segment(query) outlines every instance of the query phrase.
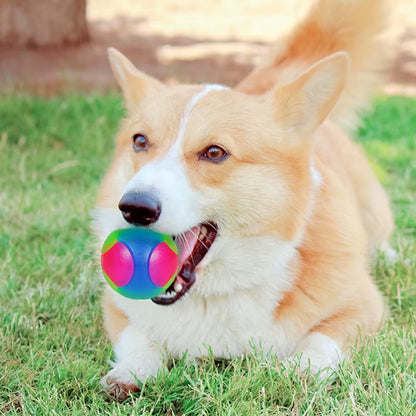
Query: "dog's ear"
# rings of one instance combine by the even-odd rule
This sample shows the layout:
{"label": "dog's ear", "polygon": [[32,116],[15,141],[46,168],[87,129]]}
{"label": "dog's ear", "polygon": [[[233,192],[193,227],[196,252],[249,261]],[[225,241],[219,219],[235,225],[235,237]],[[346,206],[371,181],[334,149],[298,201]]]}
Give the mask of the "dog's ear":
{"label": "dog's ear", "polygon": [[125,99],[125,103],[128,110],[134,109],[132,108],[140,102],[144,95],[152,91],[156,91],[157,89],[162,88],[163,84],[153,78],[138,70],[133,64],[133,63],[117,50],[113,48],[108,48],[108,56],[113,73],[123,93]]}
{"label": "dog's ear", "polygon": [[282,86],[277,87],[272,93],[276,111],[276,119],[287,131],[307,135],[312,133],[325,119],[336,103],[345,86],[349,72],[349,58],[347,53],[343,52],[338,52],[317,62],[301,75],[292,83]]}

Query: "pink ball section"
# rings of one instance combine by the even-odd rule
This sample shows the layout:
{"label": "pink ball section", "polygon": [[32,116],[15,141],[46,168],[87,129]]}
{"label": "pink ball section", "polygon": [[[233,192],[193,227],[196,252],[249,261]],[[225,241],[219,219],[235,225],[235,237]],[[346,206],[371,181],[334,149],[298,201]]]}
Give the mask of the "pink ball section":
{"label": "pink ball section", "polygon": [[174,275],[175,275],[179,265],[179,259],[177,254],[173,252],[171,248],[167,244],[163,242],[156,247],[152,253],[149,262],[149,275],[152,281],[156,286],[160,287],[164,287]]}
{"label": "pink ball section", "polygon": [[119,242],[115,242],[117,243],[101,256],[102,266],[103,270],[106,274],[113,282],[118,287],[124,287],[131,281],[134,271],[134,263],[133,258],[128,248],[123,244]]}

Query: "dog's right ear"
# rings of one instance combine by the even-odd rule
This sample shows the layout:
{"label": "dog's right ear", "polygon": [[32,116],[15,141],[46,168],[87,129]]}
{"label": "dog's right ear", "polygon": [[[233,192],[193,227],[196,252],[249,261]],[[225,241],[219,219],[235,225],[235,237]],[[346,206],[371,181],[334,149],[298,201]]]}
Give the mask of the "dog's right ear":
{"label": "dog's right ear", "polygon": [[163,87],[162,83],[140,71],[135,67],[131,61],[127,59],[124,55],[114,48],[108,48],[108,56],[113,73],[123,93],[127,110],[132,110],[141,100],[144,96],[153,90],[153,92]]}

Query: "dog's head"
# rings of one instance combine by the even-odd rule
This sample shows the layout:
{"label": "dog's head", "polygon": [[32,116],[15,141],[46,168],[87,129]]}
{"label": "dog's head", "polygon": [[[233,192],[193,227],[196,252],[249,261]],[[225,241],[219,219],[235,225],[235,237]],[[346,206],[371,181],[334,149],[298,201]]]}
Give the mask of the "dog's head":
{"label": "dog's head", "polygon": [[109,49],[111,67],[124,95],[127,117],[122,123],[117,139],[117,149],[114,161],[105,179],[100,204],[110,209],[119,208],[119,218],[133,226],[146,227],[175,236],[180,247],[182,269],[172,299],[180,298],[192,284],[195,269],[215,241],[222,237],[236,238],[271,237],[280,241],[295,242],[300,237],[307,217],[314,180],[311,170],[311,153],[313,133],[326,117],[340,95],[346,80],[348,68],[348,56],[344,53],[338,53],[319,62],[290,84],[272,90],[262,96],[251,96],[217,85],[191,85],[167,86],[137,70],[129,60],[114,49]]}

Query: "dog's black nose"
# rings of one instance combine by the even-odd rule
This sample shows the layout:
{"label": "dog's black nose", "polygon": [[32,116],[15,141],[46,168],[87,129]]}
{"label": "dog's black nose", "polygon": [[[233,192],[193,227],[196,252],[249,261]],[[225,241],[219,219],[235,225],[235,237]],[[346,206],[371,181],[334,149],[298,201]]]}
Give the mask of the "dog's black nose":
{"label": "dog's black nose", "polygon": [[158,199],[151,194],[146,192],[127,192],[121,199],[118,206],[125,220],[134,225],[148,225],[157,221],[161,212],[161,205]]}

